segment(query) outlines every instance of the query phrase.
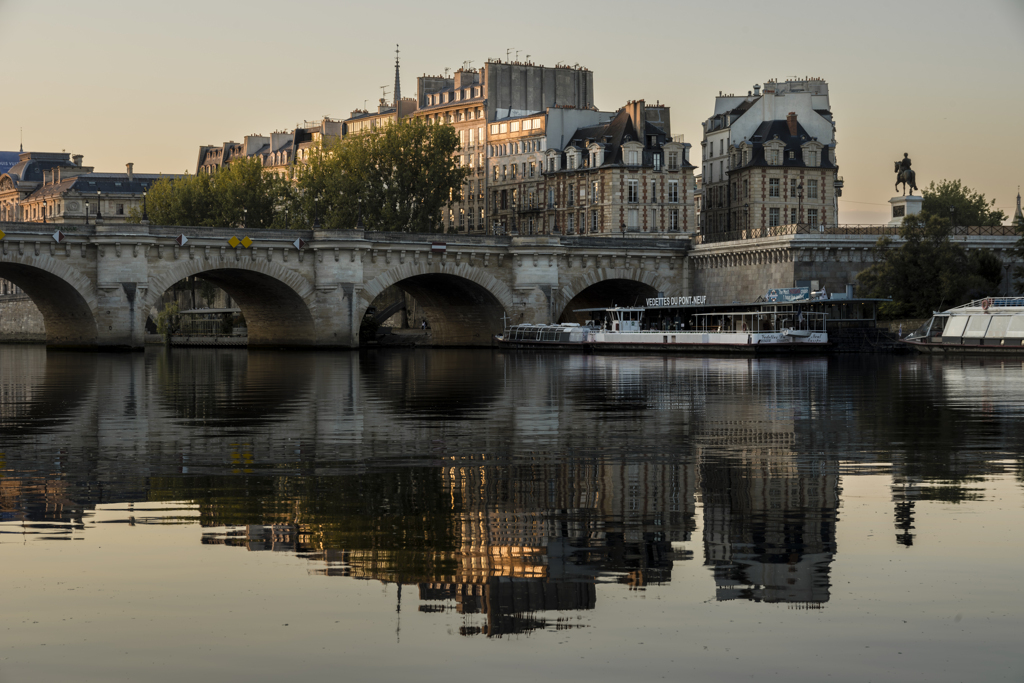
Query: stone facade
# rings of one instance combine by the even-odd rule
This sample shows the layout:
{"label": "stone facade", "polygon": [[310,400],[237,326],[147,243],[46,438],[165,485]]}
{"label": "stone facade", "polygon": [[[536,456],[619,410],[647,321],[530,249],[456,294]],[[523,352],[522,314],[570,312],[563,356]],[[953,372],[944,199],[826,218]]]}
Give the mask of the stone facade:
{"label": "stone facade", "polygon": [[827,83],[820,79],[802,79],[782,82],[769,81],[746,96],[720,95],[716,99],[715,114],[703,123],[701,233],[708,239],[718,239],[737,231],[769,228],[790,224],[837,225],[837,194],[842,186],[835,155],[836,143]]}
{"label": "stone facade", "polygon": [[[856,284],[859,273],[877,262],[877,234],[865,230],[864,234],[834,234],[829,232],[785,235],[759,239],[714,242],[697,245],[689,254],[693,278],[690,289],[697,294],[708,294],[710,303],[752,302],[772,288],[792,287],[802,283],[832,292],[843,292],[848,284]],[[1004,264],[1015,263],[1013,248],[1017,238],[1013,234],[999,235],[966,235],[954,238],[969,249],[990,249]],[[893,248],[898,247],[903,241],[898,237],[893,237]]]}
{"label": "stone facade", "polygon": [[252,236],[251,247],[231,246],[231,240],[245,235],[229,229],[191,229],[184,247],[177,243],[181,228],[140,225],[110,226],[67,226],[60,244],[48,231],[29,224],[0,224],[0,276],[16,284],[34,301],[44,319],[49,346],[142,347],[146,320],[176,282],[195,275],[226,292],[245,314],[250,346],[355,347],[364,313],[374,300],[394,284],[413,297],[430,322],[433,342],[439,346],[490,345],[491,336],[503,330],[503,321],[552,323],[572,313],[574,300],[596,284],[625,281],[648,297],[662,290],[686,294],[688,238],[660,236],[611,241],[607,238],[450,236],[440,245],[436,235],[350,231],[261,231]]}
{"label": "stone facade", "polygon": [[42,342],[46,341],[46,335],[43,317],[36,306],[29,297],[23,294],[0,295],[0,342],[6,343],[19,342]]}
{"label": "stone facade", "polygon": [[146,193],[151,185],[161,178],[174,176],[134,173],[132,163],[126,164],[126,173],[96,173],[93,168],[82,166],[82,156],[63,153],[22,152],[18,163],[0,177],[0,220],[58,224],[98,221],[108,224],[120,224],[128,222],[134,214],[140,218],[144,211]]}

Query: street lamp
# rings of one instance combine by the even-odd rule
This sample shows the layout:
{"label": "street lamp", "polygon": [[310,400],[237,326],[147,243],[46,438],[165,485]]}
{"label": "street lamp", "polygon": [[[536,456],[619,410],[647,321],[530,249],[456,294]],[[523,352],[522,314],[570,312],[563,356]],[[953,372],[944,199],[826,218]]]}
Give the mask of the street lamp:
{"label": "street lamp", "polygon": [[243,230],[247,229],[247,208],[243,208]]}
{"label": "street lamp", "polygon": [[798,203],[798,223],[803,222],[803,211],[802,207],[803,191],[804,187],[801,180],[797,187]]}
{"label": "street lamp", "polygon": [[147,200],[147,191],[144,190],[143,194],[144,204],[143,211],[142,220],[148,222],[147,203],[146,198]]}
{"label": "street lamp", "polygon": [[102,220],[100,201],[101,199],[101,191],[98,189],[96,193],[97,197],[97,205],[96,220],[98,221]]}
{"label": "street lamp", "polygon": [[744,216],[744,228],[748,230],[750,229],[749,224],[749,203],[745,203],[744,206],[745,211]]}
{"label": "street lamp", "polygon": [[46,219],[47,201],[43,199],[42,206],[42,217],[44,225],[46,223]]}
{"label": "street lamp", "polygon": [[314,230],[318,230],[320,228],[319,219],[319,201],[320,197],[316,196],[314,199],[314,211],[313,224],[312,226]]}
{"label": "street lamp", "polygon": [[622,234],[623,240],[625,237],[626,229],[626,225],[624,221],[620,221],[620,230]]}
{"label": "street lamp", "polygon": [[89,210],[90,206],[89,203],[88,198],[84,198],[83,201],[85,208],[85,224],[88,225],[89,215]]}
{"label": "street lamp", "polygon": [[955,208],[954,206],[950,206],[949,208],[951,225],[950,223],[951,228],[955,226],[954,217],[955,212]]}

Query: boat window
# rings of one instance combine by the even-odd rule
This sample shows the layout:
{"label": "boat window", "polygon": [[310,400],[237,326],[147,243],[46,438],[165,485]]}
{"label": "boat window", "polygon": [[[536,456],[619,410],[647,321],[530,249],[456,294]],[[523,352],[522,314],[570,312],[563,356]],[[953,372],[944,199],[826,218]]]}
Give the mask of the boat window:
{"label": "boat window", "polygon": [[1011,316],[1001,315],[996,316],[992,316],[992,318],[985,336],[988,338],[1005,338]]}
{"label": "boat window", "polygon": [[1007,332],[1007,337],[1020,338],[1024,338],[1024,315],[1020,314],[1013,315],[1008,325]]}
{"label": "boat window", "polygon": [[966,331],[963,336],[968,337],[984,337],[992,316],[986,315],[970,315]]}
{"label": "boat window", "polygon": [[942,336],[945,337],[962,337],[967,324],[968,318],[967,316],[957,316],[953,317],[950,317]]}

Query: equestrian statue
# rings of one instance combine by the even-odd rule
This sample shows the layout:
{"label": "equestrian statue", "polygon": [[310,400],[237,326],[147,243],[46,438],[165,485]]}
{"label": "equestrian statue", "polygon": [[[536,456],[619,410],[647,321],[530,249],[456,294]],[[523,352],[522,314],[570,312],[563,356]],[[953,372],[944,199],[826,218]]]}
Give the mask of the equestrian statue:
{"label": "equestrian statue", "polygon": [[895,189],[899,188],[900,183],[904,184],[903,193],[906,196],[908,184],[910,187],[910,196],[913,196],[913,191],[919,189],[916,185],[916,175],[911,166],[911,160],[906,152],[902,160],[895,162],[895,170],[897,177],[895,185]]}

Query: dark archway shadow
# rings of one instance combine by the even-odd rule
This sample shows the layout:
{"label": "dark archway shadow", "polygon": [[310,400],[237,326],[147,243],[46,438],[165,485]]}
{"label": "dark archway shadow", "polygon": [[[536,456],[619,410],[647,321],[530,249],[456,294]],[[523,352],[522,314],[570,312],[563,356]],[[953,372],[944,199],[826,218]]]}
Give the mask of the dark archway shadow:
{"label": "dark archway shadow", "polygon": [[79,290],[60,277],[45,270],[24,264],[5,262],[0,264],[0,277],[14,283],[29,297],[39,310],[44,320],[47,347],[82,348],[95,347],[97,342],[97,323],[92,309]]}
{"label": "dark archway shadow", "polygon": [[269,275],[244,269],[224,268],[198,272],[195,277],[204,280],[225,291],[237,303],[245,318],[248,328],[248,348],[310,347],[315,345],[316,337],[315,326],[311,312],[302,297],[287,284]]}
{"label": "dark archway shadow", "polygon": [[575,296],[565,307],[559,319],[560,323],[568,322],[583,323],[589,319],[598,319],[598,315],[594,313],[576,312],[578,309],[599,308],[614,306],[642,306],[647,298],[656,296],[657,292],[654,287],[644,283],[625,279],[610,279],[595,284],[585,289]]}
{"label": "dark archway shadow", "polygon": [[[410,277],[395,283],[396,287],[412,296],[419,305],[430,326],[430,344],[436,346],[491,346],[494,335],[503,331],[503,317],[506,311],[497,298],[483,287],[465,278],[442,273],[430,273]],[[422,321],[410,321],[410,326],[417,327]]]}

